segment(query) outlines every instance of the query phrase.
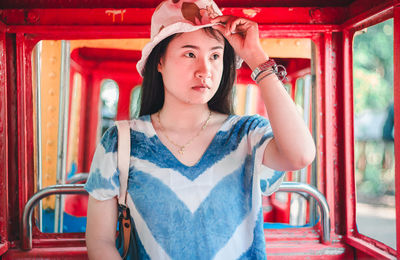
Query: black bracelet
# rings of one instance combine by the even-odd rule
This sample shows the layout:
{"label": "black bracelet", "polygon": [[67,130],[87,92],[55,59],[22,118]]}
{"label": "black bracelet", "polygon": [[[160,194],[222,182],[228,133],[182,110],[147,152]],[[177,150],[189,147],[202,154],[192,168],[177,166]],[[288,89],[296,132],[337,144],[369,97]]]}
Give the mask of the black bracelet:
{"label": "black bracelet", "polygon": [[260,81],[269,76],[273,74],[276,74],[275,71],[272,71],[267,74],[258,79],[256,82],[258,85],[260,82]]}

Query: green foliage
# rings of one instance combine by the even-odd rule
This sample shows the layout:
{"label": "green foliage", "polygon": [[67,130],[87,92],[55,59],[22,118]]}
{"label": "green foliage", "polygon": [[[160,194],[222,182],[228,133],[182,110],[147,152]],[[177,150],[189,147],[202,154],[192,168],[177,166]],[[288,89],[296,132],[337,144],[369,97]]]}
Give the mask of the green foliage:
{"label": "green foliage", "polygon": [[[382,111],[386,110],[393,99],[393,19],[391,19],[356,33],[353,44],[353,71],[354,103],[354,111],[355,115],[368,111]],[[393,182],[395,178],[387,178],[388,180],[384,182],[384,176],[388,176],[394,169],[393,165],[390,169],[382,169],[383,157],[385,150],[383,141],[375,140],[366,141],[366,144],[356,139],[355,146],[355,161],[363,168],[356,167],[355,171],[357,184],[357,192],[359,197],[370,198],[381,196],[388,191],[389,183]],[[365,157],[365,165],[359,163]]]}
{"label": "green foliage", "polygon": [[385,110],[393,98],[393,19],[391,19],[368,28],[365,30],[358,32],[354,38],[353,49],[353,62],[354,108],[355,115],[367,109],[374,110]]}

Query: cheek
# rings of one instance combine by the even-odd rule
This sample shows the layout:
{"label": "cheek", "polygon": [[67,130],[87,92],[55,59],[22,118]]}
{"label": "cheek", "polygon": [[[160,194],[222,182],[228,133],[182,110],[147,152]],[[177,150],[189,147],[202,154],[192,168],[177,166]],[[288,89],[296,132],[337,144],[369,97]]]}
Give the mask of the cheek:
{"label": "cheek", "polygon": [[167,74],[176,79],[181,79],[186,77],[190,75],[189,71],[191,67],[190,66],[190,65],[183,62],[170,62],[170,63],[166,72]]}
{"label": "cheek", "polygon": [[223,72],[223,64],[219,65],[214,68],[215,75],[214,73],[215,77],[215,80],[218,81],[221,79]]}

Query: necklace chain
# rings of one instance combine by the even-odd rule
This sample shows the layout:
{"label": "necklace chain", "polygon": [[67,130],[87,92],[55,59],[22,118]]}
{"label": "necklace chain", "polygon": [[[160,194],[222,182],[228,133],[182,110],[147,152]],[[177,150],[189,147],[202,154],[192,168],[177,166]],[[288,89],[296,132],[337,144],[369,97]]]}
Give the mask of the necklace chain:
{"label": "necklace chain", "polygon": [[211,117],[212,113],[210,110],[208,117],[200,129],[195,136],[194,136],[188,141],[183,145],[180,145],[171,140],[165,132],[165,129],[161,123],[160,118],[160,110],[157,115],[158,119],[158,122],[161,128],[161,130],[163,134],[170,143],[178,148],[178,151],[182,156],[187,146],[191,144],[200,134],[207,126]]}

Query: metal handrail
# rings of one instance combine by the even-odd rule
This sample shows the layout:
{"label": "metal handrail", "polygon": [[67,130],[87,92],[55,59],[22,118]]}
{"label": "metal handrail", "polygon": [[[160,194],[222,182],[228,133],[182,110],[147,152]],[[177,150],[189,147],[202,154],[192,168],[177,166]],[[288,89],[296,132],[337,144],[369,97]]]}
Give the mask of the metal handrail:
{"label": "metal handrail", "polygon": [[[66,184],[62,185],[57,185],[49,186],[35,193],[27,202],[24,209],[22,223],[22,250],[32,250],[32,212],[37,203],[42,199],[51,195],[58,194],[87,194],[87,192],[84,188],[84,184]],[[306,193],[313,197],[318,203],[321,210],[322,228],[322,242],[326,244],[330,243],[330,226],[329,207],[323,194],[319,192],[316,188],[308,184],[293,182],[283,182],[278,190],[281,192],[287,192]]]}
{"label": "metal handrail", "polygon": [[79,174],[75,174],[70,178],[65,181],[69,184],[73,184],[77,183],[81,181],[86,181],[89,175],[89,173],[77,173]]}
{"label": "metal handrail", "polygon": [[284,192],[307,193],[316,200],[319,206],[321,211],[322,231],[322,243],[327,244],[331,243],[330,232],[331,228],[329,210],[329,206],[324,195],[315,188],[315,187],[308,184],[295,182],[282,182],[282,183],[277,191]]}
{"label": "metal handrail", "polygon": [[42,199],[51,195],[58,194],[87,194],[87,192],[84,188],[84,184],[66,184],[62,185],[57,185],[49,186],[41,190],[36,193],[29,199],[24,208],[23,216],[22,221],[22,250],[32,250],[32,213],[34,208],[38,202]]}

